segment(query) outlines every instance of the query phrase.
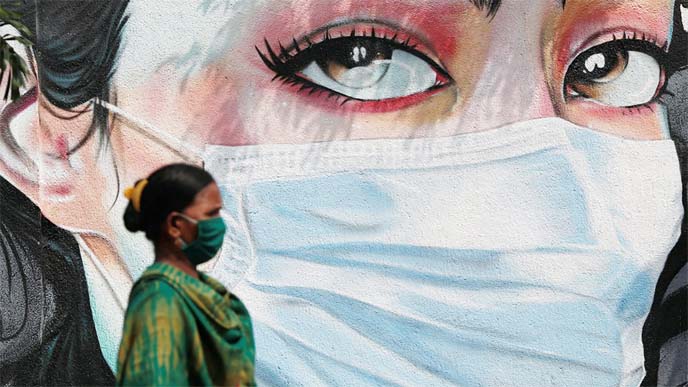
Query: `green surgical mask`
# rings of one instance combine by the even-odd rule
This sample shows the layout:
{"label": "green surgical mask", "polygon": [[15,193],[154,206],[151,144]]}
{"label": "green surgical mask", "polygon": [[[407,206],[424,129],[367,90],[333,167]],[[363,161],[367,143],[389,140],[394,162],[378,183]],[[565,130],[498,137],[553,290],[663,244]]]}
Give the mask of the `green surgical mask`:
{"label": "green surgical mask", "polygon": [[197,225],[197,237],[192,243],[187,243],[181,239],[182,247],[182,251],[193,265],[198,265],[208,261],[216,255],[222,246],[226,229],[226,225],[221,217],[217,217],[199,221],[180,213],[181,217]]}

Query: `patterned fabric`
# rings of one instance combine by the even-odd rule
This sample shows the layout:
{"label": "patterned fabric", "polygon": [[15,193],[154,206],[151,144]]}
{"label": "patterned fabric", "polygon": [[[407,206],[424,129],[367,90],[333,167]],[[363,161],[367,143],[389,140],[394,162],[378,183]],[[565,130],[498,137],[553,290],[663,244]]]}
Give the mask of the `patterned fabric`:
{"label": "patterned fabric", "polygon": [[156,263],[149,267],[135,284],[131,294],[125,318],[123,337],[119,352],[117,385],[211,385],[238,386],[255,385],[254,373],[255,347],[249,314],[242,302],[217,281],[200,272],[198,280],[171,265]]}

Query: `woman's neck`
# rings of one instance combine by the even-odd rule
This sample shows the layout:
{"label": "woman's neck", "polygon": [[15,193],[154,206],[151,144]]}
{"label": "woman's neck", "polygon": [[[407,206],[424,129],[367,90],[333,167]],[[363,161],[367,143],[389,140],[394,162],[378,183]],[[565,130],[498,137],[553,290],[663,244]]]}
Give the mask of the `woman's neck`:
{"label": "woman's neck", "polygon": [[194,265],[181,253],[165,247],[156,248],[155,259],[155,263],[163,263],[168,264],[177,268],[197,279],[199,278],[198,272],[195,265]]}

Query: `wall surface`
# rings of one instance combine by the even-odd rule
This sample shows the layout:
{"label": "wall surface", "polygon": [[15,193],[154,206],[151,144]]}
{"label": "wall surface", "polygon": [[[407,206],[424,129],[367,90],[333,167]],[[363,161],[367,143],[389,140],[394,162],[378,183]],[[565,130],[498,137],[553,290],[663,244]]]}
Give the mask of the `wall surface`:
{"label": "wall surface", "polygon": [[195,0],[0,1],[3,6],[22,11],[35,45],[29,50],[16,46],[34,71],[20,98],[0,104],[0,384],[112,384],[129,290],[154,257],[148,240],[123,228],[124,189],[168,162],[200,164],[213,174],[221,189],[228,232],[221,254],[201,267],[245,301],[252,315],[257,345],[257,377],[260,385],[636,385],[677,384],[686,379],[686,230],[684,218],[688,119],[688,40],[681,24],[681,3],[668,0],[455,0]]}

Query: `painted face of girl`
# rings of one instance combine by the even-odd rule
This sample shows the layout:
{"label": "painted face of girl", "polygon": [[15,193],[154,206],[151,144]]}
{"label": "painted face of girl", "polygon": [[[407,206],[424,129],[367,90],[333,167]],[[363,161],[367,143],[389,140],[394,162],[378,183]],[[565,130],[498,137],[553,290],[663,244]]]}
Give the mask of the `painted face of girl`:
{"label": "painted face of girl", "polygon": [[[118,183],[128,184],[168,162],[199,159],[193,155],[207,145],[299,144],[337,140],[437,137],[487,130],[508,124],[543,117],[558,117],[601,132],[632,139],[658,139],[668,137],[666,109],[663,104],[666,82],[675,67],[668,58],[675,6],[673,0],[492,0],[206,0],[193,2],[185,0],[130,0],[108,94],[111,101],[107,147],[101,148],[96,135],[74,154],[67,152],[88,137],[94,114],[91,101],[77,107],[79,114],[57,109],[40,93],[26,96],[20,110],[4,110],[20,148],[41,144],[36,156],[44,180],[31,195],[52,222],[74,229],[102,232],[125,257],[141,256],[133,237],[123,230],[120,214],[124,205]],[[31,130],[20,122],[38,105],[39,130]],[[150,259],[127,265],[134,274]]]}
{"label": "painted face of girl", "polygon": [[[666,113],[662,103],[667,76],[672,72],[667,54],[675,7],[671,0],[504,0],[498,8],[495,2],[427,0],[207,1],[200,7],[180,2],[164,9],[143,0],[131,3],[124,48],[114,80],[119,109],[200,150],[204,145],[305,144],[335,140],[441,137],[487,129],[543,117],[558,117],[584,127],[619,137],[644,140],[666,138]],[[537,261],[528,254],[494,253],[550,250],[555,243],[606,240],[615,223],[603,221],[627,207],[640,220],[638,208],[677,203],[676,172],[665,186],[667,195],[635,205],[638,196],[626,189],[587,190],[593,183],[568,186],[577,176],[610,177],[608,187],[638,186],[629,182],[644,175],[634,168],[626,175],[577,169],[579,157],[549,170],[553,160],[546,156],[516,166],[489,159],[485,165],[505,167],[465,172],[475,166],[446,166],[443,174],[421,161],[403,170],[386,158],[364,155],[365,148],[336,144],[321,165],[325,173],[305,161],[327,146],[254,148],[265,152],[220,147],[216,157],[207,164],[216,176],[232,176],[222,183],[229,222],[238,241],[217,271],[237,292],[253,300],[257,337],[274,350],[264,364],[270,376],[297,375],[295,384],[318,380],[322,373],[379,375],[379,363],[396,370],[383,376],[407,381],[433,368],[448,374],[456,369],[458,326],[475,328],[482,340],[500,331],[496,343],[519,337],[525,344],[508,348],[524,348],[551,332],[556,339],[534,357],[556,357],[579,340],[562,332],[600,322],[585,338],[620,326],[616,318],[601,323],[597,303],[589,309],[566,300],[550,310],[561,318],[562,325],[548,321],[548,326],[533,330],[532,312],[558,301],[578,298],[581,273],[619,273],[619,282],[627,283],[640,266],[619,270],[616,262],[633,263],[593,254],[586,269],[578,254],[575,260],[561,259],[562,255]],[[479,278],[478,284],[510,282],[497,292],[489,307],[469,302],[464,310],[452,279]],[[606,275],[591,279],[583,286],[588,299],[646,299],[649,304],[655,279],[648,279],[643,287],[623,286],[624,292],[609,297]],[[636,242],[647,234],[646,222],[623,235],[634,235],[626,239],[645,246],[665,243],[652,265],[653,273],[661,266],[678,223],[678,206],[665,209],[670,222],[649,243]],[[560,289],[571,285],[573,297],[535,296],[529,302],[519,289],[501,292],[518,282],[546,278],[523,289]],[[618,351],[618,359],[633,358],[622,366],[642,368],[639,326],[624,327],[624,337],[635,337],[634,347]],[[124,122],[116,123],[114,133],[130,151],[146,140]],[[583,202],[623,190],[610,216],[585,212],[606,206]],[[477,364],[500,364],[497,345],[487,344]],[[535,264],[524,278],[526,262],[573,263],[568,276],[560,265],[550,272]],[[617,339],[572,347],[585,358]],[[147,149],[138,153],[114,152],[134,166],[146,157]],[[409,155],[390,145],[398,141],[371,142],[389,145],[390,160]],[[320,337],[339,337],[329,350],[320,348]],[[307,327],[292,316],[315,316]],[[499,266],[495,279],[485,274],[487,266]],[[480,320],[458,322],[455,316],[480,316]],[[474,375],[503,375],[501,371],[476,371]],[[524,321],[503,331],[503,321]],[[446,377],[457,384],[463,370]],[[552,230],[573,230],[571,239]],[[483,297],[489,291],[464,285]],[[674,148],[664,141],[668,161]],[[243,183],[256,170],[255,184]],[[508,236],[501,245],[494,230]],[[300,359],[282,364],[285,354]],[[645,169],[655,173],[668,163]],[[360,161],[362,165],[351,167],[345,161]],[[475,278],[466,269],[475,263]],[[628,255],[647,257],[646,251]],[[548,136],[534,141],[547,144]],[[597,163],[603,169],[615,164]],[[495,8],[475,4],[495,3]]]}
{"label": "painted face of girl", "polygon": [[[54,222],[69,227],[109,232],[102,213],[117,213],[118,183],[133,181],[165,163],[181,160],[201,161],[192,154],[208,144],[231,145],[317,142],[348,139],[434,137],[484,130],[528,119],[557,116],[581,125],[627,138],[652,139],[667,137],[664,97],[666,81],[674,67],[667,57],[674,14],[673,0],[571,0],[505,1],[439,0],[390,0],[368,1],[292,0],[288,1],[208,0],[198,3],[179,0],[166,0],[164,8],[154,1],[131,0],[126,8],[127,17],[110,87],[111,101],[124,114],[112,114],[108,146],[103,149],[96,135],[73,154],[66,152],[82,142],[93,121],[92,104],[85,103],[76,114],[53,107],[41,94],[27,95],[20,109],[6,109],[4,119],[12,125],[12,134],[21,149],[41,148],[30,155],[49,184],[32,185],[30,179],[18,178],[12,181],[37,202]],[[155,141],[141,126],[155,127],[171,141]],[[38,109],[41,121],[22,118]]]}

